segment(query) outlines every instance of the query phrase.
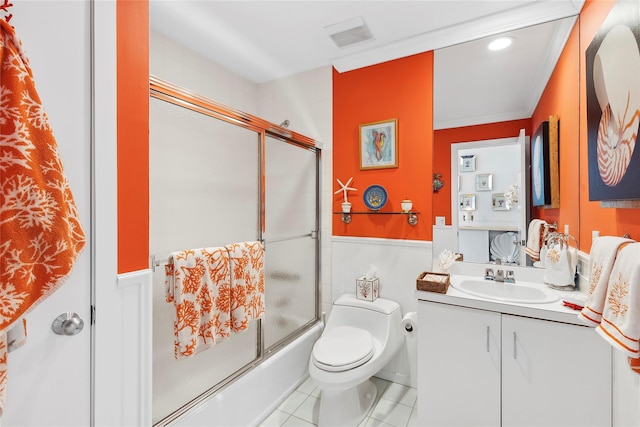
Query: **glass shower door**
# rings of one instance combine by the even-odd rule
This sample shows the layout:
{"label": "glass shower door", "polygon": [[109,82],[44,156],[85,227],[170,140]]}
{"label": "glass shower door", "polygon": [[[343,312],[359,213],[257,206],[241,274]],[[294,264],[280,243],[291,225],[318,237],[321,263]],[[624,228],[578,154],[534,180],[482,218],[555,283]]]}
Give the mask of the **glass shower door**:
{"label": "glass shower door", "polygon": [[[165,101],[152,98],[150,102],[150,210],[149,249],[160,260],[165,260],[172,251],[223,245],[236,242],[257,240],[259,235],[260,166],[260,134]],[[258,322],[251,322],[249,329],[189,358],[177,360],[174,356],[174,305],[165,302],[164,265],[159,265],[153,273],[153,422],[156,423],[178,411],[185,411],[190,402],[256,360],[259,356],[258,339],[260,333]]]}
{"label": "glass shower door", "polygon": [[267,136],[265,147],[265,194],[264,201],[265,221],[263,238],[265,239],[265,290],[266,316],[264,322],[264,347],[266,351],[293,334],[304,326],[318,318],[318,234],[318,172],[319,166],[318,153],[315,149],[289,143]]}

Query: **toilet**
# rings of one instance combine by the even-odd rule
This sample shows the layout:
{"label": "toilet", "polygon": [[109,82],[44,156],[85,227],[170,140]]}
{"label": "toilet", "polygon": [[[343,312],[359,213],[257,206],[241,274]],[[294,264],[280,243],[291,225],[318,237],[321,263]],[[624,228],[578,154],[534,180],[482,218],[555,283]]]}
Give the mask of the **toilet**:
{"label": "toilet", "polygon": [[309,363],[309,373],[321,391],[319,414],[319,427],[355,426],[361,422],[375,401],[377,390],[370,378],[389,362],[399,349],[404,339],[400,326],[402,318],[400,307],[397,302],[381,298],[371,301],[357,299],[354,294],[345,294],[335,301],[324,331],[313,348]]}

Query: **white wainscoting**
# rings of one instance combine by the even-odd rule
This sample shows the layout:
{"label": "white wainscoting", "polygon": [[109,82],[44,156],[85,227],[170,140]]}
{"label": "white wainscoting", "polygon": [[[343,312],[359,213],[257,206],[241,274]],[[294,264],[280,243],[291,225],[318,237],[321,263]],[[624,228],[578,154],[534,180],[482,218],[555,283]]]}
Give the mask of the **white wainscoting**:
{"label": "white wainscoting", "polygon": [[[345,293],[355,293],[356,278],[365,275],[372,264],[377,268],[377,276],[380,280],[380,297],[396,301],[400,304],[403,315],[417,309],[417,300],[415,295],[416,279],[421,272],[430,270],[432,266],[432,242],[425,241],[333,236],[332,241],[332,301]],[[416,351],[413,345],[405,345],[400,351],[397,358],[386,365],[377,376],[388,380],[416,387],[415,375],[410,373],[409,351]]]}

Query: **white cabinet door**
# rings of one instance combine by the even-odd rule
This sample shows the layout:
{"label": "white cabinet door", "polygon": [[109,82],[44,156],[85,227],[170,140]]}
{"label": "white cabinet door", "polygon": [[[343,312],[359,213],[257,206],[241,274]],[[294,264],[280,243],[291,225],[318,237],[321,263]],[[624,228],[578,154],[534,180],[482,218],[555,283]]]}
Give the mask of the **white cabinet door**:
{"label": "white cabinet door", "polygon": [[502,364],[502,395],[503,403],[502,426],[563,426],[611,426],[611,349],[591,328],[507,315],[502,315],[502,345],[503,349]]}
{"label": "white cabinet door", "polygon": [[[63,286],[27,314],[28,337],[25,345],[8,355],[7,370],[6,408],[2,418],[2,426],[90,426],[90,294],[91,290],[89,229],[90,223],[90,145],[91,138],[90,119],[90,3],[85,1],[14,1],[10,12],[14,15],[11,21],[30,61],[35,83],[58,144],[58,148],[88,242]],[[52,323],[57,316],[66,312],[76,312],[84,321],[84,329],[75,336],[56,335],[52,330]]]}
{"label": "white cabinet door", "polygon": [[500,426],[500,327],[500,313],[471,309],[436,303],[421,301],[418,304],[418,318],[420,329],[418,344],[418,413],[420,426]]}

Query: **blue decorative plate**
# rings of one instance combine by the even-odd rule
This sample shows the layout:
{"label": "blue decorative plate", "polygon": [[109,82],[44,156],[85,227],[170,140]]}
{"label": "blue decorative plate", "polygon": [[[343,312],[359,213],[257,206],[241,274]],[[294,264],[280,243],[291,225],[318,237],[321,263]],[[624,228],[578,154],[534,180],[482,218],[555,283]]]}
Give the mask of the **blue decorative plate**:
{"label": "blue decorative plate", "polygon": [[376,211],[382,208],[386,204],[387,200],[387,193],[384,187],[377,185],[370,185],[365,191],[363,196],[364,202],[367,208],[371,210]]}

